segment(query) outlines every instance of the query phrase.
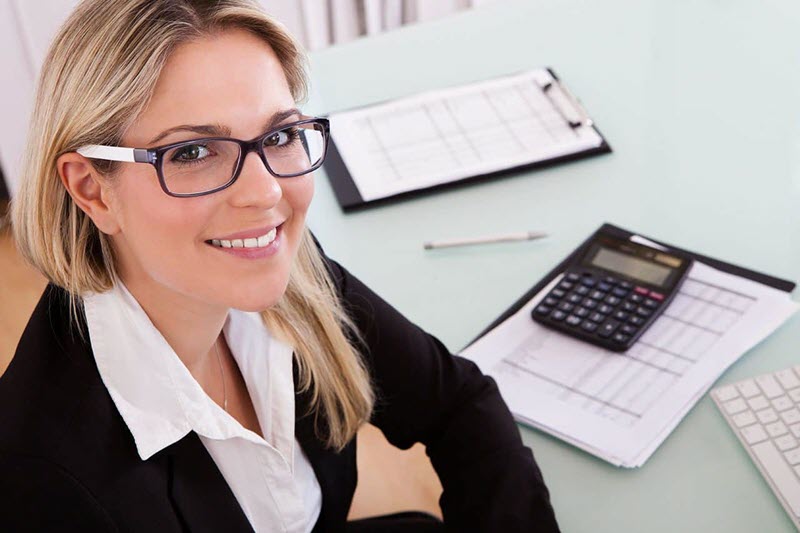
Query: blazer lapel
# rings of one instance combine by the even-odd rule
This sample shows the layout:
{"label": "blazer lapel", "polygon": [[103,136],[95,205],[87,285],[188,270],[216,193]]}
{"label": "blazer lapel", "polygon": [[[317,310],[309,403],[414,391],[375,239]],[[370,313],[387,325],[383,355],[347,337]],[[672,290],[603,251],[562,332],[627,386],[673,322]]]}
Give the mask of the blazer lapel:
{"label": "blazer lapel", "polygon": [[253,532],[252,527],[226,482],[196,433],[191,432],[182,439],[164,450],[170,467],[169,490],[172,502],[186,530],[193,532]]}

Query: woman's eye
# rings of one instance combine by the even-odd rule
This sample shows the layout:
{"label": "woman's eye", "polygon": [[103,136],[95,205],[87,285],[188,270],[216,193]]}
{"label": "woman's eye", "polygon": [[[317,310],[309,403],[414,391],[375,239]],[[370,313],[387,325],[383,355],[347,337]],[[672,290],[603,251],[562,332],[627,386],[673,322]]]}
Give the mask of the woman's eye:
{"label": "woman's eye", "polygon": [[297,132],[293,129],[287,129],[275,133],[266,138],[264,142],[264,146],[282,146],[288,143],[292,140],[297,137]]}
{"label": "woman's eye", "polygon": [[196,161],[204,158],[208,156],[209,152],[208,148],[202,145],[188,145],[178,149],[174,155],[173,160],[182,161]]}

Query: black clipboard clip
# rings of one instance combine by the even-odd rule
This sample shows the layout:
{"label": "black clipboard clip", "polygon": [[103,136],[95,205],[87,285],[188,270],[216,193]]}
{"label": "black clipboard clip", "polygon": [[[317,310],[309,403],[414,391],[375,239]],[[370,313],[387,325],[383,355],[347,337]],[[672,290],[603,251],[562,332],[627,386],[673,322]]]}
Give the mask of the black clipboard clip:
{"label": "black clipboard clip", "polygon": [[540,86],[544,94],[550,101],[553,106],[569,125],[573,129],[583,126],[589,127],[593,126],[593,122],[584,108],[577,98],[556,78]]}

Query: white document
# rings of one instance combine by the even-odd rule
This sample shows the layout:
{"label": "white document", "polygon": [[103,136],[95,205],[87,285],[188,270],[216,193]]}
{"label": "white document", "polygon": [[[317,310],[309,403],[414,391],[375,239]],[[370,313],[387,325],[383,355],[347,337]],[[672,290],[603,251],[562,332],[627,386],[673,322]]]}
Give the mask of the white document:
{"label": "white document", "polygon": [[603,139],[588,121],[574,128],[568,121],[576,118],[576,109],[560,89],[544,92],[543,87],[555,81],[548,69],[537,69],[520,74],[454,88],[432,91],[386,103],[330,115],[332,138],[364,201],[369,201],[474,176],[581,152],[602,145]]}
{"label": "white document", "polygon": [[580,341],[542,326],[531,319],[531,310],[560,278],[556,279],[519,311],[461,353],[478,364],[482,371],[495,378],[502,394],[518,421],[541,429],[618,466],[637,467],[642,465],[725,370],[747,351],[774,331],[796,311],[798,306],[786,293],[696,262],[675,298],[661,316],[627,352],[620,354]]}

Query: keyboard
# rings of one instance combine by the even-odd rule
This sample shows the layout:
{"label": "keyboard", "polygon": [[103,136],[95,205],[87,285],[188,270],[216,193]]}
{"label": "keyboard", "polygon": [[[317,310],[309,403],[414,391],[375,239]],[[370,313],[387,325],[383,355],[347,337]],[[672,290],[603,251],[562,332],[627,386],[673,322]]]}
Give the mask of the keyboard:
{"label": "keyboard", "polygon": [[800,531],[800,365],[713,389],[711,395],[724,417],[767,481],[795,525]]}

